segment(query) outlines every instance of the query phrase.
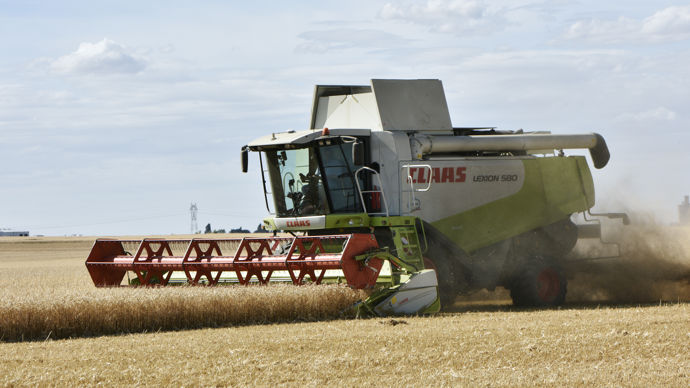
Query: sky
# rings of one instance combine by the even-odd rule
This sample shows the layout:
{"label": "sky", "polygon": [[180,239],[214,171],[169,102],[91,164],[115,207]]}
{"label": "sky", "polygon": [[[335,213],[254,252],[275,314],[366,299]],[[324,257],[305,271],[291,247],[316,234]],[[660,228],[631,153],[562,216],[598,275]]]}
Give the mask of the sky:
{"label": "sky", "polygon": [[266,213],[257,156],[251,157],[249,174],[240,173],[240,146],[269,132],[308,129],[314,84],[368,84],[371,78],[435,78],[443,81],[454,126],[494,126],[506,131],[520,129],[558,133],[601,133],[613,154],[607,168],[593,171],[597,195],[596,211],[646,211],[664,223],[677,222],[677,206],[690,191],[690,1],[377,1],[373,0],[280,2],[276,1],[0,1],[0,228],[30,231],[32,235],[112,235],[190,233],[190,203],[197,203],[199,227],[254,229]]}

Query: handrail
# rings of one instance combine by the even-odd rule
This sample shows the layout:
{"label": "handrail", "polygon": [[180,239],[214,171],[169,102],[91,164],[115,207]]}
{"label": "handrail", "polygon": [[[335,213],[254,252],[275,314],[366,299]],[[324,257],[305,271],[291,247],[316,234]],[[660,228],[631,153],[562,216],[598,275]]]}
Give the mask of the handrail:
{"label": "handrail", "polygon": [[[421,204],[419,200],[415,197],[415,192],[425,192],[430,190],[431,185],[433,176],[433,172],[432,167],[428,164],[406,164],[401,166],[401,169],[407,169],[406,180],[410,187],[410,194],[411,198],[407,206],[410,212],[421,210]],[[410,167],[423,168],[429,168],[429,179],[425,188],[415,188],[413,179],[410,173]]]}
{"label": "handrail", "polygon": [[[383,185],[381,180],[380,175],[377,171],[369,167],[363,166],[358,169],[355,173],[355,183],[356,183],[362,205],[366,213],[370,215],[384,215],[389,218],[389,212],[386,198]],[[380,193],[382,199],[385,212],[369,212],[367,208],[366,203],[364,199],[364,193]],[[379,190],[362,190],[360,184],[359,178],[359,174],[364,171],[368,171],[374,175],[378,181]]]}

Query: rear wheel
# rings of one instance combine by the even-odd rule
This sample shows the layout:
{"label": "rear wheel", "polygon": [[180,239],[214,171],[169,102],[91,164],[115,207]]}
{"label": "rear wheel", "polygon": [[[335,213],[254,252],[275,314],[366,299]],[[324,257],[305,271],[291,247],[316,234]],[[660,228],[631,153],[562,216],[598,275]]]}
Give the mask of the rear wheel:
{"label": "rear wheel", "polygon": [[518,271],[512,283],[510,290],[512,300],[515,305],[520,306],[535,306],[539,307],[556,306],[560,305],[564,303],[567,290],[567,281],[560,266],[552,260],[540,257],[535,257],[526,262],[522,268]]}

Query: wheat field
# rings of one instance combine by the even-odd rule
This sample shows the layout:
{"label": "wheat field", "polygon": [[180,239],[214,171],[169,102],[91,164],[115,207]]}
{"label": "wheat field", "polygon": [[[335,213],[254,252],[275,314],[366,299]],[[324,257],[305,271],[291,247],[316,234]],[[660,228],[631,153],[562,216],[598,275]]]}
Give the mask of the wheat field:
{"label": "wheat field", "polygon": [[[650,267],[640,264],[640,270],[609,268],[617,278],[605,270],[571,282],[576,298],[561,309],[517,309],[507,304],[504,291],[477,295],[457,302],[456,312],[427,317],[343,319],[323,300],[345,305],[357,297],[351,290],[325,287],[175,287],[163,289],[95,289],[83,264],[94,239],[86,238],[0,238],[0,326],[7,337],[0,342],[0,386],[135,385],[220,386],[330,385],[495,386],[690,386],[690,306],[685,298],[688,284],[682,276],[649,285],[638,280]],[[685,256],[688,239],[643,242],[633,236],[637,243],[625,254],[626,264],[644,263],[641,257],[656,249],[655,262],[673,262]],[[213,314],[217,310],[234,312],[245,319],[235,320]],[[632,298],[617,299],[622,289],[634,286]],[[45,326],[47,318],[69,317],[71,324],[59,320]],[[68,328],[63,332],[46,330],[50,326]],[[665,263],[653,274],[668,273]],[[670,271],[682,275],[683,265]],[[20,315],[34,309],[30,319]],[[231,304],[244,299],[245,306]]]}
{"label": "wheat field", "polygon": [[185,286],[158,288],[95,288],[83,263],[94,240],[89,238],[31,238],[0,241],[0,290],[4,296],[0,301],[0,341],[13,341],[80,337],[97,335],[226,326],[232,325],[332,319],[349,313],[348,308],[365,296],[361,292],[337,285],[295,287],[291,285],[200,287]]}
{"label": "wheat field", "polygon": [[482,311],[423,318],[348,320],[278,324],[35,342],[0,344],[0,386],[142,385],[203,386],[441,386],[646,386],[685,387],[690,383],[690,360],[688,356],[690,309],[687,303],[661,306],[601,308],[581,308],[541,311]]}

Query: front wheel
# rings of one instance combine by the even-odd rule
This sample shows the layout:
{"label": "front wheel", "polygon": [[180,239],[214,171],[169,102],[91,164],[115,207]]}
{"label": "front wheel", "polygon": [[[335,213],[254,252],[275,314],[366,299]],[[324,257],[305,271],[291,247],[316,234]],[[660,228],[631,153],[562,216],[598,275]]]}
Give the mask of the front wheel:
{"label": "front wheel", "polygon": [[458,294],[456,283],[456,275],[454,270],[448,261],[437,256],[433,259],[429,257],[423,256],[425,269],[433,269],[436,273],[438,284],[439,295],[441,302],[441,307],[443,310],[447,310],[452,307]]}
{"label": "front wheel", "polygon": [[442,233],[431,225],[424,222],[422,232],[426,235],[427,247],[423,256],[424,260],[424,264],[427,269],[434,269],[436,273],[442,310],[448,310],[454,305],[456,297],[461,293],[469,290],[469,273],[467,265],[468,259],[465,253]]}
{"label": "front wheel", "polygon": [[526,262],[522,268],[518,270],[510,288],[510,293],[514,305],[521,306],[547,307],[560,305],[564,303],[567,290],[567,280],[560,266],[552,260],[540,257],[535,257]]}

